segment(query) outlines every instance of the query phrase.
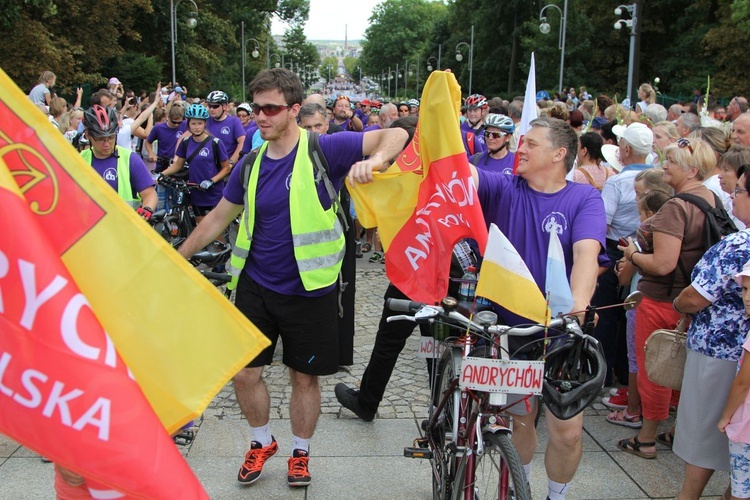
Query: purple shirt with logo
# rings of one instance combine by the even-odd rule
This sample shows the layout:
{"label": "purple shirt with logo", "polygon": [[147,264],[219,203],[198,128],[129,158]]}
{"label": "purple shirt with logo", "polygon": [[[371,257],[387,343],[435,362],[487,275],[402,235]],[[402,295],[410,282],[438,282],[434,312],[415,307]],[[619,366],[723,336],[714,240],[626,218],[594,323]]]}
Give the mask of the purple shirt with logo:
{"label": "purple shirt with logo", "polygon": [[[289,188],[294,161],[297,151],[296,147],[291,153],[280,159],[262,158],[257,186],[255,210],[255,222],[250,253],[244,271],[259,284],[275,292],[286,295],[320,296],[330,291],[335,285],[309,292],[304,289],[294,257],[289,209]],[[329,164],[329,177],[335,189],[340,190],[344,179],[351,166],[362,159],[362,133],[344,132],[319,137],[320,146]],[[242,206],[245,192],[241,179],[242,161],[233,169],[224,192],[224,198],[232,203]],[[317,185],[318,196],[324,209],[330,207],[330,199],[322,182]]]}
{"label": "purple shirt with logo", "polygon": [[[541,291],[545,289],[546,265],[549,242],[549,231],[557,231],[565,256],[567,275],[569,280],[573,262],[573,244],[579,240],[592,239],[601,243],[600,255],[604,253],[606,232],[606,221],[603,203],[600,193],[590,185],[568,182],[563,189],[555,193],[543,193],[532,190],[521,176],[510,176],[478,169],[479,185],[478,194],[487,224],[494,222],[510,241],[524,260]],[[500,308],[501,315],[511,325],[529,321]]]}
{"label": "purple shirt with logo", "polygon": [[163,157],[167,157],[171,159],[174,155],[176,146],[179,139],[186,130],[187,128],[186,121],[184,121],[176,128],[170,128],[166,122],[159,123],[153,127],[147,138],[147,142],[152,143],[158,139],[158,156]]}
{"label": "purple shirt with logo", "polygon": [[[463,144],[468,158],[475,154],[487,151],[487,147],[482,135],[483,131],[478,132],[481,135],[477,135],[477,131],[467,131],[461,128],[461,132]],[[470,145],[469,137],[468,135],[469,133],[473,134]],[[483,138],[480,143],[479,137]]]}
{"label": "purple shirt with logo", "polygon": [[[146,189],[155,185],[153,178],[142,159],[136,154],[132,153],[130,156],[130,182],[133,193],[136,194]],[[117,158],[114,154],[105,159],[98,159],[92,154],[92,166],[99,175],[116,191],[118,190]],[[123,154],[120,150],[119,154]]]}
{"label": "purple shirt with logo", "polygon": [[459,125],[462,131],[471,132],[475,134],[475,141],[481,145],[481,149],[477,148],[476,152],[487,150],[483,133],[484,133],[484,127],[483,125],[476,129],[472,128],[470,124],[468,119]]}
{"label": "purple shirt with logo", "polygon": [[508,175],[513,175],[513,169],[515,161],[515,154],[509,151],[504,158],[498,159],[492,158],[489,154],[489,152],[484,152],[473,155],[469,161],[479,169],[492,172],[502,173]]}
{"label": "purple shirt with logo", "polygon": [[[210,137],[200,150],[192,159],[189,166],[189,181],[200,184],[204,180],[211,179],[220,169],[214,156],[213,137]],[[191,203],[196,206],[203,207],[215,207],[221,199],[225,183],[223,179],[206,191],[193,189],[190,194]],[[189,158],[200,145],[192,136],[185,141],[181,141],[178,145],[176,155],[184,159]],[[228,156],[220,140],[218,146],[219,163],[228,160]]]}
{"label": "purple shirt with logo", "polygon": [[219,138],[222,142],[228,155],[233,155],[237,147],[239,138],[244,137],[246,133],[240,119],[235,116],[230,115],[226,115],[225,119],[221,121],[216,121],[210,116],[206,123],[206,131],[215,137]]}

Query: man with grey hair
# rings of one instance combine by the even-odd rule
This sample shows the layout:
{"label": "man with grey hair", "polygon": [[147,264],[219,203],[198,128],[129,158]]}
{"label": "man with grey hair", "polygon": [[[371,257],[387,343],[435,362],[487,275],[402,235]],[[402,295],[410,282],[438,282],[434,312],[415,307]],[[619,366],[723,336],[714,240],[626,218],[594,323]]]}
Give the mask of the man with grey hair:
{"label": "man with grey hair", "polygon": [[686,138],[701,125],[700,118],[697,114],[688,112],[681,115],[677,120],[675,124],[677,128],[678,133],[681,137]]}
{"label": "man with grey hair", "polygon": [[516,98],[508,105],[508,115],[513,121],[516,126],[508,145],[508,151],[515,153],[518,147],[518,143],[520,135],[519,125],[521,120],[524,103],[523,99]]}
{"label": "man with grey hair", "polygon": [[726,109],[726,119],[731,122],[735,121],[740,115],[748,111],[748,102],[746,98],[741,96],[738,96],[731,99]]}
{"label": "man with grey hair", "polygon": [[746,112],[741,114],[733,121],[732,126],[731,138],[733,143],[737,145],[750,146],[750,114]]}
{"label": "man with grey hair", "polygon": [[663,106],[657,103],[653,103],[648,105],[644,113],[651,123],[653,127],[653,125],[662,121],[666,120],[668,114],[667,109]]}
{"label": "man with grey hair", "polygon": [[[578,148],[578,138],[573,128],[561,120],[545,117],[533,120],[523,143],[518,150],[518,175],[510,176],[493,174],[470,167],[487,224],[494,222],[518,250],[541,289],[545,285],[547,250],[551,231],[558,234],[566,260],[566,269],[574,301],[571,311],[584,310],[589,304],[595,289],[598,269],[598,256],[604,252],[606,228],[603,203],[598,191],[590,185],[567,182],[565,176],[573,167]],[[564,499],[581,458],[583,413],[562,421],[548,410],[545,415],[548,440],[545,457],[545,465],[548,478],[548,497],[554,500]],[[536,400],[529,410],[522,403],[509,410],[514,416],[513,442],[518,450],[528,479],[537,442],[534,418],[536,414]],[[503,318],[510,326],[530,321],[501,308]],[[519,212],[516,207],[526,207]]]}
{"label": "man with grey hair", "polygon": [[390,128],[391,124],[398,118],[398,110],[397,106],[392,103],[388,103],[383,105],[380,111],[381,121],[381,127],[385,129]]}
{"label": "man with grey hair", "polygon": [[307,130],[315,132],[322,135],[327,133],[329,128],[329,123],[326,119],[326,114],[325,107],[315,102],[308,102],[300,107],[298,118],[299,126]]}
{"label": "man with grey hair", "polygon": [[669,107],[667,115],[666,120],[674,122],[683,114],[683,110],[681,104],[674,104]]}

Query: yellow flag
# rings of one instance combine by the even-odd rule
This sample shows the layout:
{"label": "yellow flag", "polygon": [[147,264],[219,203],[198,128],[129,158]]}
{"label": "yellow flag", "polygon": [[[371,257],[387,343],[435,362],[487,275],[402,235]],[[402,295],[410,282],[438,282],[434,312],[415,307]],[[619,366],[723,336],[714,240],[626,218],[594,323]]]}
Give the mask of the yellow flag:
{"label": "yellow flag", "polygon": [[537,323],[544,323],[546,319],[546,301],[524,261],[512,244],[493,222],[490,227],[488,240],[479,280],[476,289],[476,294],[489,299],[512,312]]}
{"label": "yellow flag", "polygon": [[[0,159],[6,163],[34,215],[49,238],[54,251],[59,255],[167,430],[171,433],[200,414],[229,379],[268,345],[268,341],[246,318],[130,208],[118,198],[117,194],[80,156],[4,72],[0,69]],[[93,346],[92,355],[106,356],[106,346]],[[97,339],[89,339],[81,332],[82,341],[94,344]]]}

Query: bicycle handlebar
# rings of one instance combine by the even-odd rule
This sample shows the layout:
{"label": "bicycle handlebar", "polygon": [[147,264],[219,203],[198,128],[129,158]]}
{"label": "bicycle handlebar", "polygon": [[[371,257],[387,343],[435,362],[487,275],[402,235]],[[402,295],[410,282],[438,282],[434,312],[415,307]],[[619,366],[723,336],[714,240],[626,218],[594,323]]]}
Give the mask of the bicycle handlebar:
{"label": "bicycle handlebar", "polygon": [[427,323],[441,318],[464,328],[468,328],[477,333],[495,335],[505,335],[519,337],[529,336],[542,331],[546,328],[557,329],[564,327],[576,333],[583,334],[577,321],[571,317],[560,317],[552,319],[548,325],[539,324],[522,327],[516,327],[504,325],[482,325],[471,320],[455,310],[446,312],[441,306],[432,306],[417,302],[402,299],[388,298],[386,302],[386,307],[393,311],[415,313],[411,316],[405,315],[398,315],[387,318],[387,322],[402,320],[412,321],[416,323]]}
{"label": "bicycle handlebar", "polygon": [[223,283],[227,283],[231,281],[231,276],[227,273],[218,273],[210,271],[201,271],[201,274],[208,279]]}

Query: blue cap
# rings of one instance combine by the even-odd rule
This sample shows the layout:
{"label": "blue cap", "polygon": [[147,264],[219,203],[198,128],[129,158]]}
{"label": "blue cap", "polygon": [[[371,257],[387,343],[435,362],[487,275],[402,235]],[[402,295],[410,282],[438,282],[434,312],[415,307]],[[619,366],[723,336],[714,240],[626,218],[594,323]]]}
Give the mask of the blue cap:
{"label": "blue cap", "polygon": [[606,118],[602,117],[595,117],[592,122],[591,128],[598,130],[602,128],[601,127],[607,123],[607,122]]}
{"label": "blue cap", "polygon": [[175,92],[178,93],[183,93],[183,90],[181,86],[176,86],[174,89]]}

